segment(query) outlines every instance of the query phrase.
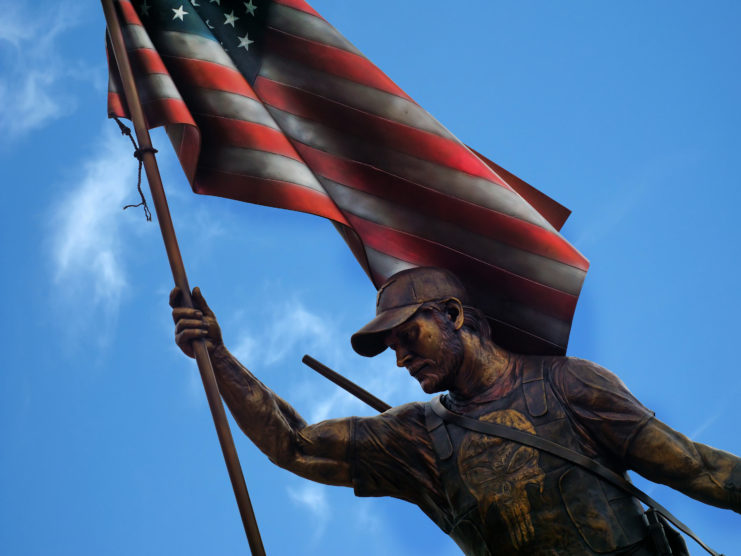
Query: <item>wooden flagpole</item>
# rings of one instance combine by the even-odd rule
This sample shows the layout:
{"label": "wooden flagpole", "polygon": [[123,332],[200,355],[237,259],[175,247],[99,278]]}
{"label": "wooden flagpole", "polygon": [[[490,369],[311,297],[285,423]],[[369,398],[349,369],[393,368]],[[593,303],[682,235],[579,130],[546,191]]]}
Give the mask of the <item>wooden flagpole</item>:
{"label": "wooden flagpole", "polygon": [[[181,290],[186,307],[193,307],[190,289],[181,256],[150,137],[136,87],[118,18],[112,0],[101,0],[114,54],[121,78],[127,103],[134,126],[154,205],[175,284]],[[195,357],[202,380],[211,412],[252,555],[264,556],[265,552],[229,426],[219,392],[208,352],[204,340],[195,340],[193,344]]]}

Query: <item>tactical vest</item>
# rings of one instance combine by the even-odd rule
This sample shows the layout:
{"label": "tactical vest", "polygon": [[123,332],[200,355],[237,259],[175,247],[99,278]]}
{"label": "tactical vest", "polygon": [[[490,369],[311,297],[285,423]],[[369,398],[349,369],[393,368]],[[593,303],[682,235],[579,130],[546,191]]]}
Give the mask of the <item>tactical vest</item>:
{"label": "tactical vest", "polygon": [[[425,418],[435,451],[447,506],[431,517],[470,556],[518,555],[543,556],[615,555],[620,554],[648,555],[655,553],[643,541],[647,534],[642,506],[628,494],[596,477],[579,466],[533,448],[445,423],[427,403]],[[587,456],[625,476],[618,464],[599,454],[594,443],[578,432],[569,410],[555,395],[548,376],[553,358],[526,357],[521,362],[521,382],[505,397],[480,405],[466,416],[515,428],[543,437]]]}

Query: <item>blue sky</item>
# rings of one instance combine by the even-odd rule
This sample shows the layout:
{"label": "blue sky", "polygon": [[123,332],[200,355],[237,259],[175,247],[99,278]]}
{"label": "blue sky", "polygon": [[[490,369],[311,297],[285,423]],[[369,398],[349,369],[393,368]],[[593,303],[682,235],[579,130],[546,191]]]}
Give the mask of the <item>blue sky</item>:
{"label": "blue sky", "polygon": [[[740,309],[738,228],[741,77],[738,71],[741,6],[736,2],[530,2],[411,0],[387,5],[353,0],[315,0],[312,5],[462,140],[574,210],[563,233],[592,263],[575,318],[569,354],[591,359],[615,371],[658,418],[697,440],[741,455],[737,401],[741,396],[737,351]],[[121,211],[121,205],[136,201],[136,165],[127,142],[105,117],[104,25],[99,3],[41,0],[32,4],[0,0],[0,126],[2,291],[5,295],[0,380],[0,549],[3,554],[244,554],[247,547],[195,365],[174,347],[167,297],[172,284],[158,230],[137,210]],[[387,353],[369,361],[352,353],[348,336],[373,316],[374,290],[331,225],[317,217],[192,195],[162,131],[153,136],[191,284],[200,285],[222,323],[226,342],[245,364],[310,420],[370,412],[299,363],[306,352],[332,366],[392,404],[426,398]],[[350,490],[314,485],[275,468],[235,429],[235,437],[268,554],[453,555],[459,551],[419,510],[400,501],[356,499]],[[719,551],[737,553],[740,517],[638,479],[639,483]]]}

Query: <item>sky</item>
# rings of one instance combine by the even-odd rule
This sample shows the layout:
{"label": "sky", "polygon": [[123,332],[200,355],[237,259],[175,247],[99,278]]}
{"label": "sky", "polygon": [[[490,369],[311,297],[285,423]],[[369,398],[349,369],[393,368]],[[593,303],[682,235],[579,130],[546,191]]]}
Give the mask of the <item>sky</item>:
{"label": "sky", "polygon": [[[740,417],[735,405],[741,396],[737,350],[741,304],[737,212],[741,197],[737,160],[741,149],[740,3],[729,1],[588,2],[407,0],[391,4],[353,0],[315,0],[311,5],[463,141],[573,210],[562,232],[592,263],[575,316],[568,353],[611,368],[658,418],[695,440],[741,455]],[[3,365],[0,371],[0,553],[11,555],[246,554],[248,549],[195,364],[176,349],[167,299],[172,282],[157,225],[146,222],[140,209],[120,210],[136,200],[136,165],[129,142],[107,118],[103,12],[97,2],[0,0],[0,219]],[[163,131],[152,134],[190,283],[200,287],[219,318],[227,346],[266,383],[310,421],[374,413],[299,362],[305,352],[326,363],[393,405],[428,398],[387,353],[370,360],[353,353],[348,337],[374,315],[375,290],[329,222],[321,218],[192,194]],[[355,498],[350,489],[316,485],[276,468],[233,426],[237,448],[268,554],[455,555],[459,549],[416,508],[398,500]],[[741,515],[704,505],[636,476],[636,483],[694,529],[710,546],[729,555],[740,552]]]}

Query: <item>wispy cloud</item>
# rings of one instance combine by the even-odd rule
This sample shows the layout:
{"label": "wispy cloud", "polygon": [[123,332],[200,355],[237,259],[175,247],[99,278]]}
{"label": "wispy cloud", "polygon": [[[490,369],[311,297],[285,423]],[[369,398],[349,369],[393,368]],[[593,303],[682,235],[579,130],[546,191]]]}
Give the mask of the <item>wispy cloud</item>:
{"label": "wispy cloud", "polygon": [[115,319],[122,296],[128,285],[126,273],[122,263],[123,249],[120,228],[132,219],[121,219],[121,207],[131,196],[132,185],[136,179],[136,165],[131,156],[130,148],[109,126],[98,144],[98,154],[80,165],[81,171],[59,186],[63,191],[54,201],[48,231],[53,276],[61,302],[75,302],[85,298],[84,307],[78,305],[80,320],[86,320],[90,312],[102,310],[108,320]]}
{"label": "wispy cloud", "polygon": [[289,497],[293,503],[307,510],[312,517],[315,523],[313,528],[314,532],[314,536],[313,541],[318,541],[324,533],[331,514],[325,486],[313,483],[303,482],[299,487],[288,487],[287,490]]}
{"label": "wispy cloud", "polygon": [[75,99],[68,89],[61,87],[62,82],[72,79],[90,80],[93,74],[74,61],[64,59],[59,50],[59,36],[80,23],[84,5],[68,1],[40,6],[0,0],[0,13],[4,14],[0,21],[0,58],[3,68],[0,72],[0,99],[3,109],[0,113],[0,130],[7,140],[13,140],[73,111],[75,107]]}
{"label": "wispy cloud", "polygon": [[331,349],[337,336],[329,320],[311,311],[296,297],[279,303],[271,311],[271,317],[266,325],[260,327],[259,331],[254,331],[250,328],[243,330],[234,353],[237,357],[262,366],[273,366],[283,362],[298,349]]}
{"label": "wispy cloud", "polygon": [[[360,358],[348,349],[349,337],[355,331],[343,326],[343,320],[335,315],[323,314],[306,305],[302,300],[295,296],[279,302],[269,309],[267,318],[250,317],[260,325],[243,327],[231,352],[259,375],[267,370],[294,361],[296,366],[304,353],[315,355],[325,363],[391,405],[406,402],[424,397],[417,383],[402,370],[396,367],[393,357]],[[328,390],[326,380],[309,371],[298,376],[306,377],[292,382],[291,391],[285,393],[297,406],[310,407],[304,416],[309,422],[316,422],[330,418],[352,415],[372,414],[373,410],[355,397],[338,387],[333,386]],[[242,319],[237,316],[227,319],[232,322]],[[267,296],[277,298],[281,296]]]}

